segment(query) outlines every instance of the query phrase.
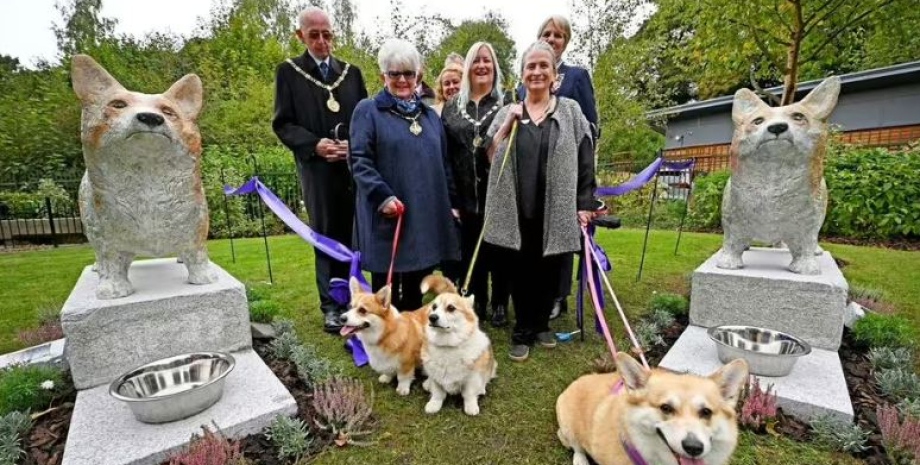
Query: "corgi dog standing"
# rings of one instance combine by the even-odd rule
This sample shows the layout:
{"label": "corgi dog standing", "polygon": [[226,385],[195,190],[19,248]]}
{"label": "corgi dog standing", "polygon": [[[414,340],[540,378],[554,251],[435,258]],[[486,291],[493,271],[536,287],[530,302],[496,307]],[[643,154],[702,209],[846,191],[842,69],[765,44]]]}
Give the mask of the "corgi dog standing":
{"label": "corgi dog standing", "polygon": [[430,289],[436,292],[437,296],[430,305],[428,314],[427,343],[423,347],[421,356],[425,373],[428,377],[423,386],[432,394],[425,408],[426,413],[432,414],[440,411],[447,394],[460,394],[464,402],[464,413],[473,416],[479,413],[478,396],[485,395],[488,382],[496,377],[497,364],[489,338],[479,327],[479,321],[474,309],[474,297],[461,297],[451,282],[445,279],[433,280],[434,276],[428,276],[423,284],[423,292]]}
{"label": "corgi dog standing", "polygon": [[822,252],[818,247],[818,234],[826,216],[827,190],[823,174],[827,130],[826,121],[836,105],[840,88],[840,78],[831,77],[821,83],[800,102],[782,107],[770,107],[750,90],[742,89],[735,93],[732,115],[735,127],[731,148],[732,175],[724,190],[722,206],[723,247],[717,262],[718,268],[737,269],[743,267],[742,254],[753,240],[787,244],[792,255],[789,271],[812,276],[821,272],[816,256]]}
{"label": "corgi dog standing", "polygon": [[725,465],[736,447],[738,433],[735,407],[741,390],[748,380],[748,366],[744,360],[735,360],[708,377],[673,373],[658,369],[648,370],[622,351],[616,357],[617,373],[585,375],[573,382],[557,399],[556,410],[559,427],[557,434],[562,444],[574,451],[573,465],[588,465],[588,454],[600,465]]}
{"label": "corgi dog standing", "polygon": [[[428,307],[424,306],[418,310],[401,312],[390,304],[391,287],[385,286],[376,293],[366,292],[355,277],[351,277],[349,283],[351,295],[349,310],[341,315],[340,321],[343,326],[340,333],[343,337],[355,334],[365,347],[371,368],[379,374],[379,382],[387,384],[395,377],[398,381],[396,390],[399,395],[408,395],[415,376],[416,369],[421,367],[421,351],[425,341],[425,328],[428,316]],[[424,280],[421,289],[426,292]]]}
{"label": "corgi dog standing", "polygon": [[200,78],[191,74],[183,77],[162,94],[152,95],[128,91],[94,60],[85,54],[72,57],[72,86],[82,105],[82,142],[86,168],[79,192],[79,204],[87,238],[95,251],[97,271],[100,279],[95,295],[101,299],[113,299],[134,293],[128,278],[128,270],[135,255],[161,257],[176,254],[188,269],[188,281],[194,285],[214,282],[206,247],[209,225],[208,210],[200,175],[201,139],[196,123],[204,99]]}

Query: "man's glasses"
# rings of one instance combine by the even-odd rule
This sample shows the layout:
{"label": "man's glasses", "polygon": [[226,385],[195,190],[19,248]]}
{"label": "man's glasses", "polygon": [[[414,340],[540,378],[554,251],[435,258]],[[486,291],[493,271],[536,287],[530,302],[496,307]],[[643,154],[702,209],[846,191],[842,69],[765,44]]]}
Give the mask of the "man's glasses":
{"label": "man's glasses", "polygon": [[390,78],[396,80],[400,79],[398,78],[403,77],[407,80],[413,79],[417,76],[417,72],[410,70],[405,70],[403,71],[386,71],[386,75]]}
{"label": "man's glasses", "polygon": [[328,42],[333,40],[334,36],[332,32],[328,31],[320,31],[312,30],[307,32],[307,37],[312,40],[317,40],[321,38],[321,37]]}

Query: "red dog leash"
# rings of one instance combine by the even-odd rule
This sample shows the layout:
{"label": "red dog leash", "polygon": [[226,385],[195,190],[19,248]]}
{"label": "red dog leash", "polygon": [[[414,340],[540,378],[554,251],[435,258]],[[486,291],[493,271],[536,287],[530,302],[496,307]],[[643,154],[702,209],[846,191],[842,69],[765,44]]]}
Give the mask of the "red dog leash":
{"label": "red dog leash", "polygon": [[[388,272],[386,284],[390,289],[390,295],[392,295],[392,280],[394,271],[396,255],[397,255],[399,241],[401,233],[401,227],[405,210],[404,204],[395,199],[396,207],[397,223],[392,245],[391,261]],[[388,307],[390,302],[387,302]]]}

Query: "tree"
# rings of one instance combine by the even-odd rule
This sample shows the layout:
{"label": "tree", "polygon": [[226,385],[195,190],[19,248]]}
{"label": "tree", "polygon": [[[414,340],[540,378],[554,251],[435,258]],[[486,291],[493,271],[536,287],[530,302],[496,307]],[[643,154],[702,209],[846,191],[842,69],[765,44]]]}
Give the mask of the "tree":
{"label": "tree", "polygon": [[64,59],[100,44],[103,39],[111,37],[114,32],[114,28],[117,23],[115,19],[101,17],[102,0],[70,0],[68,4],[58,3],[55,6],[63,18],[63,25],[53,24],[52,28],[56,38],[59,52]]}
{"label": "tree", "polygon": [[477,42],[483,41],[492,44],[498,58],[498,63],[504,76],[510,79],[514,76],[513,69],[513,61],[516,55],[514,42],[508,32],[508,24],[498,13],[488,12],[483,18],[465,20],[453,29],[434,49],[426,58],[433,77],[437,76],[443,68],[446,57],[453,52],[465,56],[470,47]]}
{"label": "tree", "polygon": [[799,78],[804,68],[811,66],[812,76],[815,66],[830,49],[842,46],[838,41],[848,33],[869,24],[879,15],[895,5],[899,10],[916,8],[915,0],[765,0],[754,2],[738,2],[734,0],[702,0],[697,43],[693,52],[700,55],[711,69],[710,76],[725,73],[737,75],[753,63],[759,68],[755,74],[761,76],[782,76],[784,93],[780,103],[786,105],[793,101]]}
{"label": "tree", "polygon": [[572,39],[568,49],[574,60],[584,65],[589,69],[594,69],[599,57],[616,38],[625,37],[631,28],[635,26],[637,19],[643,16],[650,7],[649,0],[572,0]]}

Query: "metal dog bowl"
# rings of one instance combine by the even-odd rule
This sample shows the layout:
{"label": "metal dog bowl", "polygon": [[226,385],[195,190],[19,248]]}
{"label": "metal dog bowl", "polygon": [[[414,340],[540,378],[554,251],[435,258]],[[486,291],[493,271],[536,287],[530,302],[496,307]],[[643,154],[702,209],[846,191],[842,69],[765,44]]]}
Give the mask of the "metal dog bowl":
{"label": "metal dog bowl", "polygon": [[776,377],[785,376],[789,374],[798,358],[811,353],[811,346],[806,342],[793,336],[774,330],[748,326],[721,326],[708,329],[708,336],[716,343],[719,358],[724,364],[741,357],[748,362],[750,372],[758,375]]}
{"label": "metal dog bowl", "polygon": [[111,383],[109,393],[114,397],[128,404],[137,420],[147,423],[164,423],[188,417],[207,409],[221,398],[225,379],[235,366],[235,358],[229,354],[217,352],[196,352],[162,359],[142,366],[128,372]]}

